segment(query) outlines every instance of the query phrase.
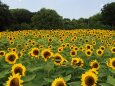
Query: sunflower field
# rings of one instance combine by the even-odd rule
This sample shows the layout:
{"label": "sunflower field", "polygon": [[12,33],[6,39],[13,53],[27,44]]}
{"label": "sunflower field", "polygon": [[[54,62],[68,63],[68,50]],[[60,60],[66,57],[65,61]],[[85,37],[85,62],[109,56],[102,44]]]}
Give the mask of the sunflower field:
{"label": "sunflower field", "polygon": [[113,30],[99,30],[101,29],[96,30],[92,29],[93,30],[87,29],[78,29],[76,30],[34,30],[12,31],[8,31],[0,32],[0,86],[115,86],[115,31]]}

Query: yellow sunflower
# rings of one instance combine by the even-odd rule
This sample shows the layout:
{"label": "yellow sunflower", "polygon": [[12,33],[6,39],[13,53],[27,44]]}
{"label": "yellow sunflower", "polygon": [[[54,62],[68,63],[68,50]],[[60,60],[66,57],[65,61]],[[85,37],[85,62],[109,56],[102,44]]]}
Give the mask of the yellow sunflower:
{"label": "yellow sunflower", "polygon": [[97,60],[93,60],[90,64],[90,66],[93,70],[93,68],[97,70],[99,69],[99,64]]}
{"label": "yellow sunflower", "polygon": [[112,47],[111,50],[112,53],[115,53],[115,47]]}
{"label": "yellow sunflower", "polygon": [[70,54],[72,57],[76,55],[77,53],[77,51],[73,50],[69,52],[71,53]]}
{"label": "yellow sunflower", "polygon": [[37,48],[32,48],[30,52],[30,55],[34,57],[38,57],[39,53],[39,49]]}
{"label": "yellow sunflower", "polygon": [[0,56],[4,56],[5,55],[5,51],[0,51]]}
{"label": "yellow sunflower", "polygon": [[56,78],[52,83],[51,86],[67,86],[65,80],[64,79],[59,77],[60,78]]}
{"label": "yellow sunflower", "polygon": [[84,74],[82,74],[81,81],[82,81],[81,85],[84,86],[96,86],[96,85],[98,78],[96,74],[92,72],[87,72]]}
{"label": "yellow sunflower", "polygon": [[7,79],[10,79],[6,82],[6,86],[24,86],[22,85],[23,81],[24,80],[19,79],[22,77],[18,74],[11,76]]}
{"label": "yellow sunflower", "polygon": [[107,66],[108,66],[115,70],[115,58],[110,58],[107,62]]}
{"label": "yellow sunflower", "polygon": [[103,54],[103,50],[102,49],[98,49],[97,48],[96,53],[98,56],[102,56]]}
{"label": "yellow sunflower", "polygon": [[105,47],[104,46],[100,46],[101,51],[102,50],[105,50]]}
{"label": "yellow sunflower", "polygon": [[10,64],[14,64],[18,58],[18,56],[16,52],[9,52],[11,53],[7,53],[5,56],[5,61],[9,63]]}
{"label": "yellow sunflower", "polygon": [[63,64],[64,60],[64,58],[58,53],[57,52],[54,56],[54,63],[55,65],[59,65]]}
{"label": "yellow sunflower", "polygon": [[14,64],[12,67],[12,75],[14,75],[18,73],[22,76],[25,76],[26,69],[25,66],[24,66],[20,63],[18,64]]}
{"label": "yellow sunflower", "polygon": [[43,59],[44,57],[45,62],[46,61],[53,56],[53,51],[52,53],[49,49],[44,49],[41,53]]}
{"label": "yellow sunflower", "polygon": [[90,57],[92,55],[92,51],[89,49],[87,50],[85,50],[85,52],[86,56]]}
{"label": "yellow sunflower", "polygon": [[80,58],[72,58],[71,63],[72,67],[75,68],[79,66],[80,67],[82,67],[84,63],[84,61]]}
{"label": "yellow sunflower", "polygon": [[59,47],[58,50],[58,52],[62,52],[63,51],[63,47]]}

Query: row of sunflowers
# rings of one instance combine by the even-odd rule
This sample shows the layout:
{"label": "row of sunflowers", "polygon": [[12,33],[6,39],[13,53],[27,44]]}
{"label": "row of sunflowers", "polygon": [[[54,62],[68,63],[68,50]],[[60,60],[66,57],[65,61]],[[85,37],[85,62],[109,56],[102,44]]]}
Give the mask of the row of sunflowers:
{"label": "row of sunflowers", "polygon": [[29,30],[4,32],[0,32],[0,86],[115,86],[115,36],[115,32],[113,29],[112,31],[108,30],[102,30],[79,29],[75,30]]}

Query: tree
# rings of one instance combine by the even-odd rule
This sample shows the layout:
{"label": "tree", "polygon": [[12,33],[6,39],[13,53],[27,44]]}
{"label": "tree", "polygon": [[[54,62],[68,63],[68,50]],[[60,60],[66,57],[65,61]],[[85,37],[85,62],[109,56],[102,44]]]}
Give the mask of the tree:
{"label": "tree", "polygon": [[9,7],[5,4],[3,4],[0,0],[0,31],[6,30],[4,29],[5,27],[10,25],[12,20],[11,18],[12,18],[11,14],[9,10]]}
{"label": "tree", "polygon": [[13,17],[14,23],[17,24],[26,23],[30,23],[31,21],[32,13],[29,11],[25,9],[11,9],[10,11]]}
{"label": "tree", "polygon": [[103,23],[111,26],[115,26],[115,2],[111,2],[113,3],[109,3],[103,6],[103,8],[101,10],[102,17]]}
{"label": "tree", "polygon": [[32,22],[34,26],[34,27],[42,29],[56,29],[63,28],[63,19],[55,10],[42,8],[42,9],[35,14],[32,18]]}

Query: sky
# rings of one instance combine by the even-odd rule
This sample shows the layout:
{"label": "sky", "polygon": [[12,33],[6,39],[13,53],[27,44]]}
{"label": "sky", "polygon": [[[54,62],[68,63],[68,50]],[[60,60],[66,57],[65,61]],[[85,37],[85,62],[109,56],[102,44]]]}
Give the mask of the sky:
{"label": "sky", "polygon": [[115,0],[1,0],[1,1],[11,7],[10,8],[10,9],[21,8],[27,9],[28,10],[32,12],[36,12],[40,10],[42,8],[52,9],[56,10],[59,15],[62,16],[64,17],[62,18],[78,19],[82,17],[83,18],[88,18],[93,15],[97,13],[101,12],[101,8],[104,7],[102,6],[108,3],[115,2]]}

